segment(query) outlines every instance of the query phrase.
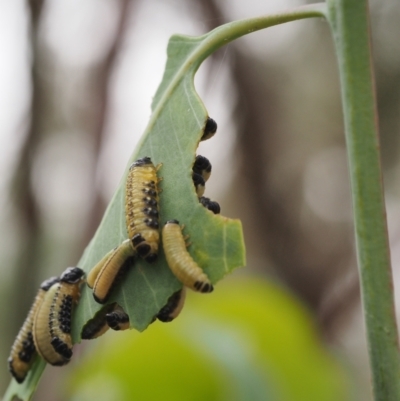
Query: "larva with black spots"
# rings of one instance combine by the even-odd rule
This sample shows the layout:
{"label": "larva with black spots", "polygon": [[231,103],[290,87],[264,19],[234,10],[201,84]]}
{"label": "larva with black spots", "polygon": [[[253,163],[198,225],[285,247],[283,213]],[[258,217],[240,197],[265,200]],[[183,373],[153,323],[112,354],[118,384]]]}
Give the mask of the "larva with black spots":
{"label": "larva with black spots", "polygon": [[125,312],[121,306],[117,305],[116,306],[113,311],[110,312],[106,314],[106,321],[108,326],[112,329],[117,331],[129,329],[130,325],[130,322],[129,315]]}
{"label": "larva with black spots", "polygon": [[115,304],[107,304],[97,312],[94,317],[87,322],[84,326],[81,333],[81,338],[87,340],[94,339],[99,337],[108,331],[109,327],[106,321],[106,314],[110,312],[115,308]]}
{"label": "larva with black spots", "polygon": [[181,283],[195,291],[205,293],[213,292],[213,287],[208,277],[197,263],[191,257],[186,248],[186,244],[181,229],[177,220],[168,220],[163,228],[162,233],[163,246],[168,266]]}
{"label": "larva with black spots", "polygon": [[36,314],[39,307],[42,303],[45,295],[49,288],[60,279],[57,277],[52,277],[42,283],[37,294],[28,314],[12,346],[10,356],[8,359],[8,363],[9,371],[18,383],[22,383],[30,369],[37,353],[33,338],[33,325]]}
{"label": "larva with black spots", "polygon": [[125,206],[126,222],[128,234],[134,248],[140,256],[150,263],[154,262],[157,259],[160,235],[159,230],[159,205],[157,169],[148,156],[138,160],[131,165],[127,178],[126,185],[126,199]]}
{"label": "larva with black spots", "polygon": [[194,163],[192,169],[194,173],[201,175],[205,182],[209,179],[212,170],[212,166],[210,162],[206,157],[199,155],[197,155]]}
{"label": "larva with black spots", "polygon": [[136,253],[132,246],[131,240],[127,239],[120,245],[105,255],[92,269],[89,273],[87,279],[87,285],[91,288],[93,288],[93,296],[96,302],[103,304],[107,301],[113,289],[123,276],[132,264]]}
{"label": "larva with black spots", "polygon": [[201,138],[201,141],[203,141],[208,139],[215,135],[215,134],[217,130],[217,123],[212,118],[208,117],[207,118],[205,125],[203,134]]}
{"label": "larva with black spots", "polygon": [[186,288],[184,287],[177,291],[169,297],[166,305],[161,309],[157,315],[157,319],[163,322],[170,322],[178,317],[183,308],[186,296]]}
{"label": "larva with black spots", "polygon": [[113,303],[103,307],[93,318],[86,323],[82,330],[81,337],[86,340],[98,338],[106,332],[107,332],[110,327],[114,330],[124,330],[129,328],[129,317],[124,311],[120,305]]}
{"label": "larva with black spots", "polygon": [[40,356],[48,363],[55,366],[62,366],[69,362],[72,354],[71,324],[73,307],[79,301],[80,293],[79,287],[82,281],[84,274],[83,270],[77,267],[70,267],[63,272],[58,283],[53,284],[47,292],[35,316],[33,328],[33,337],[36,348]]}
{"label": "larva with black spots", "polygon": [[221,209],[220,210],[220,206],[218,202],[210,200],[209,198],[203,196],[199,198],[200,203],[209,210],[213,212],[215,214],[219,214]]}
{"label": "larva with black spots", "polygon": [[201,175],[194,172],[192,174],[192,178],[196,191],[197,196],[200,198],[204,194],[205,190],[205,181],[203,177]]}

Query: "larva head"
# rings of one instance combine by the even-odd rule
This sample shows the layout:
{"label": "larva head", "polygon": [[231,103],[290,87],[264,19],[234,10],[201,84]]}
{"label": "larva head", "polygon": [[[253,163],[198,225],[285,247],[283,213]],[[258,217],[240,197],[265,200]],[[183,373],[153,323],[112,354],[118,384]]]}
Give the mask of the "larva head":
{"label": "larva head", "polygon": [[211,173],[212,167],[211,163],[210,162],[206,157],[199,155],[197,155],[192,169],[195,172],[201,175],[203,175],[203,171],[209,174]]}
{"label": "larva head", "polygon": [[217,129],[217,123],[212,118],[208,117],[205,124],[204,133],[201,139],[202,141],[206,140],[210,138],[216,133]]}
{"label": "larva head", "polygon": [[215,214],[219,214],[220,212],[220,205],[215,201],[211,201],[209,198],[202,196],[199,200],[202,205]]}
{"label": "larva head", "polygon": [[61,275],[60,277],[60,281],[66,283],[71,284],[75,284],[82,280],[82,279],[84,275],[84,271],[78,267],[68,267]]}
{"label": "larva head", "polygon": [[132,245],[134,249],[135,249],[139,256],[146,260],[148,263],[152,263],[156,261],[158,254],[158,242],[149,242],[140,234],[136,234],[132,239]]}
{"label": "larva head", "polygon": [[41,286],[40,284],[40,289],[45,290],[43,291],[48,291],[54,284],[60,281],[59,277],[52,277],[42,282]]}
{"label": "larva head", "polygon": [[153,164],[150,157],[144,157],[140,159],[139,159],[133,163],[130,167],[130,169],[134,168],[135,167],[148,165],[152,165]]}
{"label": "larva head", "polygon": [[118,331],[121,330],[125,330],[129,328],[129,321],[130,323],[129,317],[119,306],[116,310],[106,314],[106,321],[109,327],[114,330]]}
{"label": "larva head", "polygon": [[174,224],[179,225],[179,221],[175,219],[170,219],[172,220],[168,220],[165,224],[165,225],[170,224]]}

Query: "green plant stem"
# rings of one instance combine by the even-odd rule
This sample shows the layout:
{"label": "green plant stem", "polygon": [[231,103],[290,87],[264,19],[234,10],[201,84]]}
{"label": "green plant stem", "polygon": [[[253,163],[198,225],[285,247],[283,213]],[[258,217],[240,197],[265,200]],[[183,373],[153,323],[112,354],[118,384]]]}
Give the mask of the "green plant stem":
{"label": "green plant stem", "polygon": [[332,30],[338,57],[348,155],[352,189],[358,260],[361,282],[362,297],[372,376],[373,389],[376,401],[400,400],[400,361],[398,349],[398,336],[395,312],[388,237],[381,171],[374,83],[371,58],[368,4],[367,0],[329,0],[328,5],[328,17]]}

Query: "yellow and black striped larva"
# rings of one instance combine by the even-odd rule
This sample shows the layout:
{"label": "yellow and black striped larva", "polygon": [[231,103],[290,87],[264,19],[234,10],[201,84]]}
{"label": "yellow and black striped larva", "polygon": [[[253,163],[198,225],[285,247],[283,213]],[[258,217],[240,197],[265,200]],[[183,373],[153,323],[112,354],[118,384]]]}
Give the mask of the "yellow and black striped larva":
{"label": "yellow and black striped larva", "polygon": [[201,175],[194,172],[193,171],[192,176],[193,182],[195,187],[197,196],[200,198],[204,194],[205,190],[205,181],[203,177]]}
{"label": "yellow and black striped larva", "polygon": [[150,263],[156,260],[158,253],[159,239],[160,235],[159,230],[159,212],[158,207],[159,199],[157,186],[159,181],[157,174],[158,167],[155,167],[149,157],[145,157],[138,160],[131,165],[126,182],[126,201],[125,206],[127,230],[129,238],[132,242],[134,248],[140,256]]}
{"label": "yellow and black striped larva", "polygon": [[212,118],[208,117],[206,121],[206,122],[203,135],[201,138],[201,142],[202,141],[206,140],[212,137],[216,133],[217,129],[217,123]]}
{"label": "yellow and black striped larva", "polygon": [[170,322],[178,317],[183,308],[186,296],[186,288],[184,287],[177,291],[169,297],[166,305],[161,309],[157,315],[157,319],[163,322]]}
{"label": "yellow and black striped larva", "polygon": [[78,302],[80,295],[79,287],[84,274],[83,270],[77,267],[68,267],[62,274],[58,283],[53,284],[46,293],[42,303],[38,309],[34,320],[33,331],[34,342],[39,355],[48,363],[55,366],[61,366],[69,362],[72,355],[71,322],[74,304]]}
{"label": "yellow and black striped larva", "polygon": [[36,352],[32,333],[35,316],[39,307],[43,301],[45,295],[51,286],[59,281],[59,277],[52,277],[42,283],[26,319],[23,324],[17,336],[11,349],[10,357],[8,359],[9,371],[18,383],[22,383],[31,367],[35,358]]}
{"label": "yellow and black striped larva", "polygon": [[178,220],[170,220],[165,223],[162,233],[163,247],[168,265],[176,277],[186,286],[197,292],[208,293],[213,291],[213,287],[208,277],[192,258],[186,249],[186,245]]}
{"label": "yellow and black striped larva", "polygon": [[105,306],[90,320],[84,325],[81,335],[82,339],[94,339],[99,337],[102,335],[110,328],[114,330],[124,330],[129,328],[129,317],[118,304],[114,303]]}
{"label": "yellow and black striped larva", "polygon": [[105,255],[90,271],[87,278],[87,285],[91,288],[93,288],[93,296],[96,302],[103,304],[107,301],[113,289],[127,271],[132,264],[136,253],[132,246],[131,242],[128,238],[120,245]]}
{"label": "yellow and black striped larva", "polygon": [[220,212],[220,206],[218,202],[210,200],[209,198],[203,196],[199,198],[200,203],[209,210],[213,212],[215,214],[219,214]]}
{"label": "yellow and black striped larva", "polygon": [[212,166],[210,162],[206,157],[199,155],[197,155],[194,163],[192,168],[193,172],[198,174],[202,176],[205,182],[209,179],[212,170]]}

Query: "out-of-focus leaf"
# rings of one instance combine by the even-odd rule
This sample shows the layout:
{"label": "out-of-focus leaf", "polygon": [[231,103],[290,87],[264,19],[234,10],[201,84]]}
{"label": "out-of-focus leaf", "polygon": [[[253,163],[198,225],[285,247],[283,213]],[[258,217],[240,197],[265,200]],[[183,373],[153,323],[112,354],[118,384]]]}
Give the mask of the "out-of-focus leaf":
{"label": "out-of-focus leaf", "polygon": [[209,296],[190,293],[184,310],[176,320],[170,324],[154,323],[143,335],[132,331],[121,333],[109,332],[94,345],[93,351],[84,361],[79,361],[68,386],[73,400],[98,399],[106,401],[116,399],[121,401],[134,399],[147,400],[161,399],[166,400],[251,401],[346,401],[350,399],[347,374],[335,359],[323,346],[308,313],[288,294],[280,288],[266,281],[239,277],[220,284],[215,292]]}

